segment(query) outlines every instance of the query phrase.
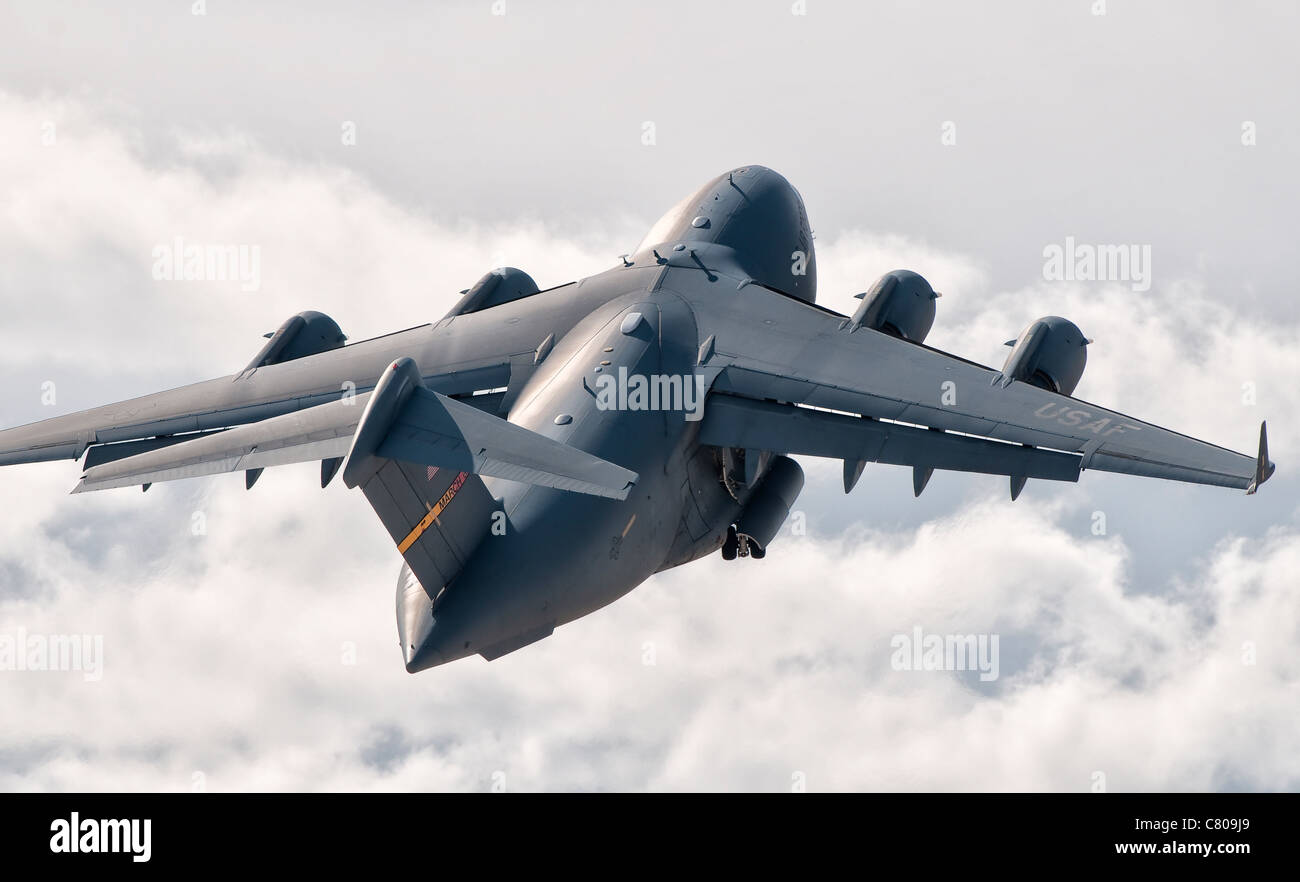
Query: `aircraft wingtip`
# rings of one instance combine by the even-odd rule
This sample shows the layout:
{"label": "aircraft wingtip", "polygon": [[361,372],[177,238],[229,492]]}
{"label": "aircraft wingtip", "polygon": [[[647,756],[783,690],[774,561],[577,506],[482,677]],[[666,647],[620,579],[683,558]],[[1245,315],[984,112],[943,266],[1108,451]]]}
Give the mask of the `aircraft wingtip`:
{"label": "aircraft wingtip", "polygon": [[1246,491],[1247,495],[1251,495],[1257,492],[1259,486],[1266,482],[1276,472],[1276,464],[1269,459],[1267,437],[1266,421],[1262,421],[1260,428],[1259,446],[1256,461],[1255,474]]}

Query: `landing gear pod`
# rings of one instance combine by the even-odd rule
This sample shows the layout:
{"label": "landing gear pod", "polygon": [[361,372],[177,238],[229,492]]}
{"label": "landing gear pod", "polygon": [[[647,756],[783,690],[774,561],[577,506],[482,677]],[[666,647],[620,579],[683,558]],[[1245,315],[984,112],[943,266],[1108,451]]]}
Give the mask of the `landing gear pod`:
{"label": "landing gear pod", "polygon": [[[776,535],[788,516],[791,508],[804,486],[804,475],[800,466],[786,455],[773,458],[766,474],[750,498],[734,528],[741,556],[747,553],[756,558],[764,558],[767,545]],[[729,542],[732,534],[728,533]],[[724,547],[724,558],[727,551]]]}
{"label": "landing gear pod", "polygon": [[846,324],[852,330],[862,327],[868,327],[914,343],[923,342],[934,322],[936,314],[936,298],[940,296],[921,275],[907,270],[894,270],[882,276],[866,293],[857,295],[863,302]]}
{"label": "landing gear pod", "polygon": [[1017,340],[1007,341],[1007,345],[1014,347],[1001,372],[993,381],[1004,387],[1017,380],[1068,396],[1072,394],[1083,374],[1087,360],[1087,346],[1090,342],[1072,322],[1057,316],[1046,316],[1030,324]]}
{"label": "landing gear pod", "polygon": [[272,334],[268,335],[270,339],[249,364],[246,370],[285,362],[339,348],[343,345],[346,338],[337,323],[327,315],[314,311],[304,311],[288,319]]}

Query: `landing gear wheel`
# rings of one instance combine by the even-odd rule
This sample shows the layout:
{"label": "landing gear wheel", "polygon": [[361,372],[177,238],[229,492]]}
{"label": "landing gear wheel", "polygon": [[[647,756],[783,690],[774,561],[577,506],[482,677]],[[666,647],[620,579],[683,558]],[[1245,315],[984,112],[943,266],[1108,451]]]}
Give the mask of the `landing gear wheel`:
{"label": "landing gear wheel", "polygon": [[750,542],[749,547],[751,557],[755,559],[763,559],[766,553],[765,549],[754,542]]}
{"label": "landing gear wheel", "polygon": [[738,536],[734,526],[729,526],[726,538],[722,547],[722,556],[724,560],[733,560],[737,557],[738,541]]}

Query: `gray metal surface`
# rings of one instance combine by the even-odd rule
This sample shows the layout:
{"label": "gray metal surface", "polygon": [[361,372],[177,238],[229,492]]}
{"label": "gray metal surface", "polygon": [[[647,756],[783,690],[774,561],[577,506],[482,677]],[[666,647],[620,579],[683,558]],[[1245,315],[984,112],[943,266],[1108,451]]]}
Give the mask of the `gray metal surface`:
{"label": "gray metal surface", "polygon": [[1080,471],[1081,456],[815,410],[719,394],[710,399],[700,435],[701,443],[722,447],[738,447],[842,459],[855,462],[869,462],[1077,482]]}
{"label": "gray metal surface", "polygon": [[[335,321],[314,312],[291,318],[240,373],[0,432],[0,464],[86,457],[80,491],[236,471],[246,471],[249,487],[266,466],[321,459],[323,486],[340,470],[347,485],[361,488],[405,559],[394,599],[405,667],[413,672],[477,653],[490,659],[523,647],[630,591],[653,573],[723,549],[738,523],[753,531],[757,558],[801,484],[784,453],[842,458],[847,493],[870,461],[911,467],[918,495],[936,468],[1008,475],[1013,501],[1029,478],[1072,481],[1090,469],[1254,490],[1273,473],[1262,426],[1256,453],[1239,454],[1034,384],[1072,388],[1085,361],[1077,328],[1061,319],[1043,325],[1066,330],[1012,358],[1006,374],[924,345],[938,295],[917,275],[899,270],[873,288],[854,318],[817,306],[812,234],[801,197],[782,176],[760,166],[743,166],[713,178],[664,215],[633,254],[598,275],[543,292],[519,269],[489,273],[438,322],[343,346]],[[673,378],[708,397],[695,405],[611,406],[597,392],[611,377]]]}

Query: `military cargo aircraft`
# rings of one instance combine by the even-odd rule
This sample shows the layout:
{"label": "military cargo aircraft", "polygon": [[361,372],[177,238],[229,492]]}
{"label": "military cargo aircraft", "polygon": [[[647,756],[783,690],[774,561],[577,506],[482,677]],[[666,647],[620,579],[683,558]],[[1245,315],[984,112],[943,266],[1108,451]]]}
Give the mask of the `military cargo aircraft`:
{"label": "military cargo aircraft", "polygon": [[1014,501],[1029,480],[1074,481],[1087,469],[1254,490],[1274,473],[1262,424],[1256,456],[1239,454],[1072,397],[1086,364],[1088,341],[1073,323],[1053,315],[1031,323],[1015,341],[1001,371],[926,346],[939,294],[916,272],[890,271],[869,288],[852,316],[817,305],[814,242],[802,197],[780,174],[757,165],[731,169],[690,194],[657,222],[637,249],[608,271],[543,291],[520,269],[495,269],[479,281],[437,322],[350,344],[333,319],[310,310],[287,319],[243,370],[233,374],[0,432],[0,465],[84,457],[77,493],[242,470],[249,488],[267,466],[320,460],[322,488],[336,475],[366,496],[404,558],[396,590],[397,629],[406,668],[412,673],[471,655],[498,659],[615,600],[655,573],[720,551],[724,558],[763,558],[804,485],[794,454],[841,459],[846,494],[869,462],[911,467],[917,496],[937,468],[1005,476]]}

